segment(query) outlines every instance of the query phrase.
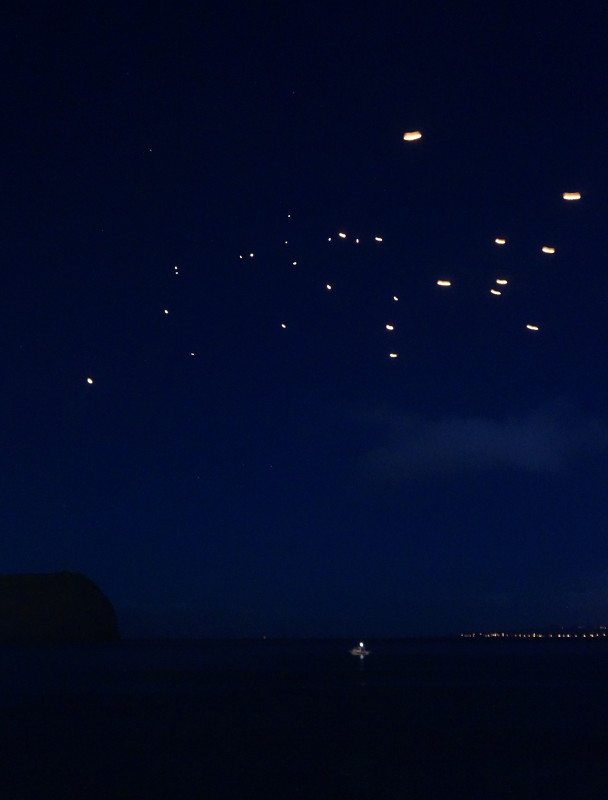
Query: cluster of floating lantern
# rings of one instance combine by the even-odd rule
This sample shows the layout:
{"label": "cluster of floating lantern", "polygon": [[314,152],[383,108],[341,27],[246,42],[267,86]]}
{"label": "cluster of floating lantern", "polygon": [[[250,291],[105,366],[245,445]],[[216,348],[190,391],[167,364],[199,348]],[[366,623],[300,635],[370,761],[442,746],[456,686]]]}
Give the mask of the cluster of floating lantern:
{"label": "cluster of floating lantern", "polygon": [[[412,142],[422,138],[422,133],[419,131],[406,131],[403,136],[404,141]],[[575,201],[581,199],[581,192],[564,192],[562,196],[565,201]],[[555,254],[556,250],[555,246],[544,245],[540,248],[542,253],[551,255]],[[443,278],[436,281],[437,286],[443,288],[448,288],[452,286],[452,281]],[[496,245],[505,246],[507,242],[506,238],[502,237],[496,237],[494,241]],[[505,278],[496,278],[496,284],[501,287],[507,286],[509,281]],[[539,325],[527,323],[526,329],[532,331],[539,331]],[[495,288],[491,288],[490,293],[495,296],[502,296],[502,290]],[[339,239],[344,240],[348,238],[347,233],[341,231],[336,235]],[[395,326],[390,323],[386,323],[385,329],[390,332],[395,331]],[[374,236],[374,241],[378,243],[383,243],[383,237],[378,236]],[[395,360],[398,356],[398,353],[391,352],[388,357]],[[328,283],[325,287],[327,291],[331,291],[333,287]],[[393,299],[396,303],[399,298],[393,294]],[[287,327],[285,323],[280,323],[283,330]],[[354,243],[359,244],[361,239],[356,238]],[[332,237],[328,237],[328,242],[332,242]],[[253,252],[248,255],[253,258]],[[295,266],[297,261],[291,262]],[[285,240],[285,244],[289,243]]]}
{"label": "cluster of floating lantern", "polygon": [[[407,142],[419,141],[422,137],[422,132],[418,130],[411,130],[403,133],[403,140]],[[581,199],[581,193],[577,191],[567,191],[562,193],[563,201],[577,201]],[[556,252],[556,248],[551,245],[543,245],[540,250],[544,254],[553,256]],[[436,281],[436,285],[441,288],[450,288],[452,284],[451,280],[441,278]],[[507,240],[503,237],[496,237],[493,242],[499,246],[506,246]],[[496,278],[496,286],[505,287],[509,281],[505,278]],[[539,331],[539,325],[529,323],[524,327],[531,331]],[[387,332],[395,332],[395,325],[391,323],[386,323],[384,327]],[[345,240],[349,237],[345,231],[338,231],[337,238],[341,240]],[[495,296],[502,296],[502,289],[490,288],[490,293]],[[374,236],[373,241],[377,243],[383,243],[383,236]],[[395,360],[398,356],[398,352],[389,352],[389,358]],[[327,292],[332,292],[333,284],[328,283],[324,286]],[[178,276],[180,272],[176,264],[173,268],[174,275]],[[254,259],[254,252],[249,252],[246,256],[250,259]],[[281,322],[281,329],[287,329],[287,322]],[[93,379],[87,376],[86,382],[93,385]],[[398,295],[393,295],[392,300],[398,303]],[[292,266],[297,266],[298,260],[292,260]],[[169,311],[166,307],[163,311],[165,315],[169,315]],[[355,238],[355,244],[360,244],[360,238]],[[242,261],[245,257],[242,253],[239,257]],[[283,244],[288,245],[289,240],[285,240]],[[328,241],[332,242],[332,237],[328,237]],[[291,218],[291,214],[287,214],[287,218]],[[189,356],[195,356],[192,351]]]}

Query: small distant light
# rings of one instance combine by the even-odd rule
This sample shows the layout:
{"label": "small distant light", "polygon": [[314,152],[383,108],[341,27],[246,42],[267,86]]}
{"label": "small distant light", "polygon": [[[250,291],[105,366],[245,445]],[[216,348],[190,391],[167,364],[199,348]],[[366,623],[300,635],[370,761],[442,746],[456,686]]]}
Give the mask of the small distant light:
{"label": "small distant light", "polygon": [[545,253],[550,254],[554,254],[555,252],[555,248],[547,246],[543,246],[542,248],[542,252]]}
{"label": "small distant light", "polygon": [[169,311],[166,309],[164,309],[164,314],[167,315],[169,314]]}
{"label": "small distant light", "polygon": [[383,241],[382,237],[377,236],[373,239],[377,242],[381,242]]}
{"label": "small distant light", "polygon": [[286,246],[288,243],[287,239],[284,243]]}
{"label": "small distant light", "polygon": [[398,298],[397,296],[393,296],[393,300],[396,302],[398,302]]}
{"label": "small distant light", "polygon": [[496,279],[496,283],[500,285],[507,285],[508,281],[505,279]]}
{"label": "small distant light", "polygon": [[190,352],[190,356],[194,357],[195,353],[194,355],[194,352]]}
{"label": "small distant light", "polygon": [[385,326],[386,330],[392,331],[394,330],[394,326],[390,324],[386,324]]}
{"label": "small distant light", "polygon": [[250,253],[249,256],[251,258],[255,257],[254,256],[254,253]]}
{"label": "small distant light", "polygon": [[328,241],[331,242],[331,237],[328,237]]}
{"label": "small distant light", "polygon": [[297,265],[297,261],[293,261],[292,264],[293,266]]}
{"label": "small distant light", "polygon": [[438,280],[437,283],[437,285],[443,287],[447,287],[451,286],[451,282],[447,280]]}
{"label": "small distant light", "polygon": [[355,241],[356,244],[359,244],[359,240],[360,242],[359,238],[356,238]]}
{"label": "small distant light", "polygon": [[346,238],[346,234],[342,232],[341,232],[337,235],[341,238],[345,238],[344,239]]}
{"label": "small distant light", "polygon": [[419,139],[422,138],[422,133],[419,131],[410,131],[404,133],[403,138],[406,141],[414,141]]}
{"label": "small distant light", "polygon": [[244,257],[241,255],[239,255],[239,259],[242,259]]}
{"label": "small distant light", "polygon": [[328,291],[332,289],[332,285],[328,284],[326,284],[326,288]]}
{"label": "small distant light", "polygon": [[389,353],[389,358],[393,358],[393,359],[398,357],[398,354],[396,353]]}
{"label": "small distant light", "polygon": [[539,327],[534,325],[528,324],[527,323],[526,328],[532,331],[538,331],[539,329]]}
{"label": "small distant light", "polygon": [[89,384],[93,384],[93,379],[89,377],[87,377],[86,382]]}
{"label": "small distant light", "polygon": [[495,289],[491,289],[490,292],[494,295],[501,295],[501,293],[500,291]]}
{"label": "small distant light", "polygon": [[290,218],[291,216],[291,214],[287,214],[287,217]]}
{"label": "small distant light", "polygon": [[564,192],[562,196],[564,200],[572,201],[573,200],[577,200],[581,199],[581,194],[578,192]]}
{"label": "small distant light", "polygon": [[506,242],[506,240],[502,238],[495,238],[494,242],[499,245],[504,245]]}
{"label": "small distant light", "polygon": [[282,323],[281,324],[281,328],[286,329],[286,324]]}

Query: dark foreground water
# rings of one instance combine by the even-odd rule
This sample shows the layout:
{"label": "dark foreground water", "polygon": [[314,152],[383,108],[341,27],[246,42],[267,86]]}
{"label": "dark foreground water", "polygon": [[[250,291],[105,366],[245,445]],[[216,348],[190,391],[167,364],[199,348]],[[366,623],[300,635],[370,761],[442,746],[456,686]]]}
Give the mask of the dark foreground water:
{"label": "dark foreground water", "polygon": [[151,800],[158,798],[378,798],[608,798],[608,642],[369,641],[372,655],[363,663],[348,654],[351,641],[225,641],[127,642],[111,646],[47,648],[0,647],[0,800],[117,798]]}

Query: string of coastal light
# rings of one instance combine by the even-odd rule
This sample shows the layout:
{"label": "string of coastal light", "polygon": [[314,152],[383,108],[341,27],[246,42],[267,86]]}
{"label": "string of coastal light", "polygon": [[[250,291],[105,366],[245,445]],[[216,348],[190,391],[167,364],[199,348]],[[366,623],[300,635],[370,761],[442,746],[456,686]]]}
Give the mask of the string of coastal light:
{"label": "string of coastal light", "polygon": [[557,632],[482,632],[460,633],[460,638],[473,639],[579,639],[588,638],[603,639],[607,638],[606,626],[599,626],[599,630],[582,632],[583,631],[565,632],[566,631]]}

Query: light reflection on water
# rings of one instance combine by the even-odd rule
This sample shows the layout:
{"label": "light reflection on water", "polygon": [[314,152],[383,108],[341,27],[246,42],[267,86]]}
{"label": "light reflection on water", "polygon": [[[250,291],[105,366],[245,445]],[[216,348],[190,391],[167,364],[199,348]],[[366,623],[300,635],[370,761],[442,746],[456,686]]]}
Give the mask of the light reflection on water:
{"label": "light reflection on water", "polygon": [[220,691],[223,687],[246,686],[273,680],[277,686],[292,684],[381,687],[396,686],[427,688],[431,687],[565,685],[602,683],[608,671],[608,644],[602,641],[586,642],[546,641],[538,642],[447,640],[379,640],[369,643],[372,654],[363,660],[350,655],[351,640],[216,640],[128,641],[115,644],[62,647],[1,647],[0,696],[4,703],[14,704],[28,698],[67,692],[130,693],[145,694],[159,692],[174,693]]}

